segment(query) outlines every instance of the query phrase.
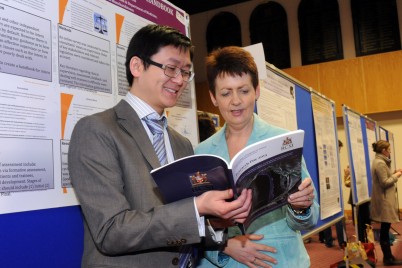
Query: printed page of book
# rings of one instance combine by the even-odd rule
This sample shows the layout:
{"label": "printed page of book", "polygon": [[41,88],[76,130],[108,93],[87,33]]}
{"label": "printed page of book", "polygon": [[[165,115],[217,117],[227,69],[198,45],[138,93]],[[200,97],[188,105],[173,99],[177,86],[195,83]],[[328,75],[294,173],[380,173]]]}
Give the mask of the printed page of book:
{"label": "printed page of book", "polygon": [[234,180],[236,186],[239,191],[244,188],[248,188],[253,190],[252,207],[249,217],[245,223],[246,228],[253,221],[260,216],[281,206],[286,204],[288,195],[296,191],[298,186],[301,182],[302,153],[303,149],[304,134],[304,130],[297,130],[270,138],[247,147],[238,153],[233,159],[231,163]]}

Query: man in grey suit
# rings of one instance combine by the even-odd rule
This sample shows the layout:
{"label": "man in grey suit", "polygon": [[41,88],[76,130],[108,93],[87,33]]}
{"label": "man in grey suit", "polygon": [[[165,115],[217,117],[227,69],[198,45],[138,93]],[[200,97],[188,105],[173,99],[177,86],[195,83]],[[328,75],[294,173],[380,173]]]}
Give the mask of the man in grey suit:
{"label": "man in grey suit", "polygon": [[[109,110],[81,119],[76,125],[71,138],[69,152],[69,171],[76,194],[80,202],[84,218],[84,250],[81,267],[178,267],[180,246],[199,243],[206,232],[203,218],[204,214],[242,222],[248,214],[251,203],[251,191],[243,191],[239,198],[231,202],[227,201],[233,197],[232,191],[209,191],[200,196],[183,200],[165,205],[150,174],[151,170],[161,165],[152,143],[154,137],[145,120],[152,115],[161,118],[165,117],[164,109],[175,105],[178,98],[188,83],[194,76],[191,70],[193,49],[190,40],[178,31],[169,27],[157,25],[148,25],[139,30],[133,37],[127,50],[126,69],[130,90],[125,99]],[[192,146],[189,141],[167,125],[163,131],[167,162],[193,154]]]}

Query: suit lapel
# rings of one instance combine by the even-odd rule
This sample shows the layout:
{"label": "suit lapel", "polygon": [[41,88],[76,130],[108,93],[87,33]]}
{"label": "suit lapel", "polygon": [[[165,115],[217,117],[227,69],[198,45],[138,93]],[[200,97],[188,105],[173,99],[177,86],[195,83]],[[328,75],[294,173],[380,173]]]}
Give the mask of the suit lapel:
{"label": "suit lapel", "polygon": [[182,142],[180,134],[179,134],[170,127],[168,125],[167,130],[169,136],[170,144],[171,145],[174,159],[178,159],[188,155],[184,152],[186,152],[183,147],[182,149],[181,146],[183,146],[183,142]]}
{"label": "suit lapel", "polygon": [[142,153],[144,157],[149,163],[153,169],[160,167],[160,164],[158,158],[146,132],[142,124],[141,120],[131,106],[125,101],[121,100],[115,107],[114,109],[117,117],[117,121],[121,128],[133,138],[137,144],[139,149]]}
{"label": "suit lapel", "polygon": [[178,159],[177,153],[179,150],[180,149],[176,141],[176,138],[174,134],[174,132],[168,125],[167,130],[169,137],[170,143],[172,148],[173,156],[174,159]]}

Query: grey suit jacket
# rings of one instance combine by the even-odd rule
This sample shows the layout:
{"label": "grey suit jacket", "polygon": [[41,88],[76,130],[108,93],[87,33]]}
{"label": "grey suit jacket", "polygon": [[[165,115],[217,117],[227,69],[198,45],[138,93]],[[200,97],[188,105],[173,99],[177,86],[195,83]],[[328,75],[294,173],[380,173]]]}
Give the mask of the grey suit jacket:
{"label": "grey suit jacket", "polygon": [[[176,267],[179,245],[196,243],[200,242],[193,199],[191,198],[170,204],[164,205],[154,182],[149,172],[160,165],[156,154],[139,117],[129,104],[123,100],[113,108],[97,114],[83,118],[76,125],[71,138],[69,149],[69,170],[72,183],[81,206],[84,218],[84,250],[82,262],[82,267]],[[168,128],[169,135],[175,159],[194,154],[191,142],[172,129]]]}

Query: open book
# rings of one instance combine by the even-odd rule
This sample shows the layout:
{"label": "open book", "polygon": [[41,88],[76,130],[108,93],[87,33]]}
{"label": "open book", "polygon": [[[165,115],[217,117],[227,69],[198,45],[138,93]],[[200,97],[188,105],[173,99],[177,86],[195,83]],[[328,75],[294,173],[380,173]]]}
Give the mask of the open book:
{"label": "open book", "polygon": [[288,195],[296,191],[301,181],[301,173],[304,130],[296,130],[260,141],[246,147],[237,153],[229,163],[219,156],[204,154],[185,157],[151,171],[153,177],[166,203],[198,195],[210,190],[223,190],[231,187],[237,195],[243,188],[252,188],[252,206],[249,216],[244,224],[245,229],[257,218],[287,203]]}

